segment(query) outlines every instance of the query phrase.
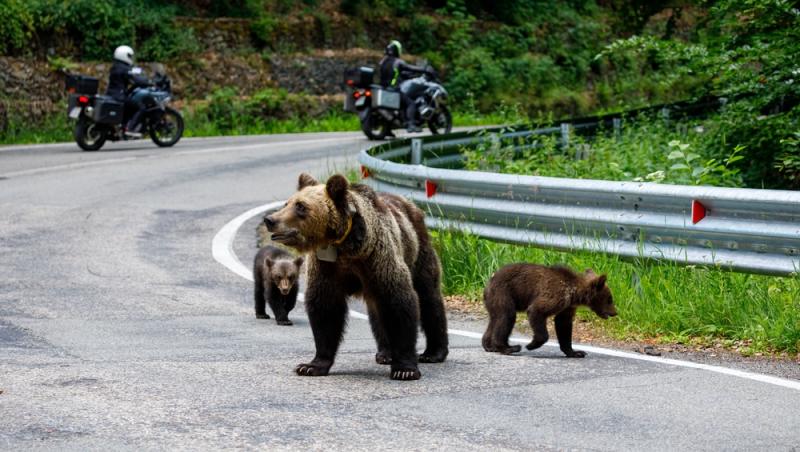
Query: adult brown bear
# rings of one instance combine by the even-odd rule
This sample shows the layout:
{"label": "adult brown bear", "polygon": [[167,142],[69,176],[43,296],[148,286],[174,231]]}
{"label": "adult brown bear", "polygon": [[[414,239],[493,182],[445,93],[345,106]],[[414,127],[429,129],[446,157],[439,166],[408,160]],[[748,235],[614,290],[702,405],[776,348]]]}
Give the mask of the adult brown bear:
{"label": "adult brown bear", "polygon": [[[373,333],[378,345],[377,362],[391,364],[391,379],[414,380],[420,378],[417,362],[443,362],[449,352],[445,312],[440,289],[440,264],[425,226],[423,212],[404,198],[388,194],[378,194],[369,187],[361,184],[350,185],[344,176],[334,175],[323,185],[306,173],[299,176],[298,190],[281,210],[265,217],[264,222],[270,232],[273,240],[308,254],[308,278],[305,301],[316,347],[316,355],[311,362],[298,365],[296,371],[299,375],[320,376],[328,374],[343,336],[348,311],[346,300],[349,295],[361,294],[365,300]],[[418,358],[416,350],[419,319],[426,337],[426,349]]]}

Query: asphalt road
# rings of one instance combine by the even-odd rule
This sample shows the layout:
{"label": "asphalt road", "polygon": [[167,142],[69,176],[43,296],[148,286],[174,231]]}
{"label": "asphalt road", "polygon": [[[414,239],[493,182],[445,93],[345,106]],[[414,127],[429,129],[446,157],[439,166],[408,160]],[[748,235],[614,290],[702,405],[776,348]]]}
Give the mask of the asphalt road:
{"label": "asphalt road", "polygon": [[[355,154],[368,144],[356,133],[183,140],[173,149],[161,150],[147,142],[109,145],[105,151],[85,154],[72,144],[0,149],[0,433],[0,448],[5,450],[214,449],[471,449],[684,450],[800,450],[800,388],[660,362],[590,352],[586,359],[565,359],[553,346],[511,357],[485,353],[476,339],[458,333],[451,336],[451,351],[447,363],[421,365],[422,379],[413,383],[389,381],[387,367],[374,364],[375,345],[366,322],[353,317],[332,374],[323,378],[297,377],[292,368],[313,356],[311,333],[302,306],[291,313],[295,327],[281,327],[253,316],[251,283],[212,258],[211,242],[223,226],[247,210],[291,195],[301,170],[323,177],[332,171],[355,166]],[[247,220],[232,238],[234,254],[247,265],[254,254],[256,217]],[[480,334],[484,325],[452,321],[450,327]]]}

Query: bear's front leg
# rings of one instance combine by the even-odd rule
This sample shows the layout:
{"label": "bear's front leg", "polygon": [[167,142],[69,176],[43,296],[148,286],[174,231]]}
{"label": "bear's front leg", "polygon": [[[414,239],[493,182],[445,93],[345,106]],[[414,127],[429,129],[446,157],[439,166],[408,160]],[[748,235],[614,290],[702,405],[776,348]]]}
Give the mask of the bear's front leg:
{"label": "bear's front leg", "polygon": [[573,323],[576,310],[575,308],[568,308],[554,317],[555,328],[561,351],[568,357],[577,358],[582,358],[586,356],[586,353],[582,351],[575,351],[572,347],[572,335]]}
{"label": "bear's front leg", "polygon": [[343,336],[348,312],[345,295],[337,286],[336,281],[332,278],[317,277],[309,281],[309,286],[306,292],[306,308],[316,347],[316,354],[312,362],[299,364],[295,370],[298,375],[307,376],[326,376],[334,362],[335,356]]}
{"label": "bear's front leg", "polygon": [[276,318],[276,323],[279,325],[289,326],[294,325],[288,317],[288,310],[286,306],[289,295],[282,295],[277,287],[273,283],[269,295],[269,305]]}
{"label": "bear's front leg", "polygon": [[254,300],[255,314],[257,319],[269,319],[270,317],[265,311],[266,302],[265,297],[266,292],[263,285],[263,278],[259,269],[257,268],[254,272]]}

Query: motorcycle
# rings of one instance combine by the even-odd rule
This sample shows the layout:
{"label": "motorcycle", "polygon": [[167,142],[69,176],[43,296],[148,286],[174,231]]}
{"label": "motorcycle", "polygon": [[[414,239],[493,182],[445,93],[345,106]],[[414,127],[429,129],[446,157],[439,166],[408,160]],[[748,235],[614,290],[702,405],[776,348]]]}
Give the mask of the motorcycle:
{"label": "motorcycle", "polygon": [[344,80],[346,94],[344,110],[359,115],[362,130],[370,140],[381,140],[392,135],[392,129],[404,128],[407,122],[405,108],[401,103],[401,90],[409,94],[417,105],[416,122],[427,125],[432,134],[449,133],[452,129],[452,116],[447,105],[447,92],[434,72],[430,69],[417,77],[409,78],[402,82],[400,89],[383,87],[373,83],[374,72],[372,68],[365,66],[346,70]]}
{"label": "motorcycle", "polygon": [[[141,137],[148,135],[155,144],[161,147],[171,147],[179,141],[184,131],[184,122],[180,112],[166,105],[172,98],[171,80],[164,74],[157,71],[152,81],[143,77],[135,77],[135,83],[128,96],[133,102],[119,102],[109,96],[97,94],[99,82],[96,78],[79,75],[69,75],[66,80],[66,87],[68,94],[68,117],[76,122],[74,130],[74,138],[79,147],[86,151],[95,151],[101,148],[107,140],[114,141],[137,139],[141,138],[126,135],[123,126],[136,111],[135,102],[146,107],[141,115],[142,127]],[[141,69],[133,68],[137,74],[141,74]]]}

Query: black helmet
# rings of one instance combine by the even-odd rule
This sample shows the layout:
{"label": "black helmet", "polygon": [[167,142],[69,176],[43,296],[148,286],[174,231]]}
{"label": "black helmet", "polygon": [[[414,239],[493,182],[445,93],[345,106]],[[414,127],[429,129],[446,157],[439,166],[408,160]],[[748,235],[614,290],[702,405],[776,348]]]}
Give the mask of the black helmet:
{"label": "black helmet", "polygon": [[390,55],[395,57],[399,57],[402,53],[402,45],[398,40],[393,40],[385,47],[385,54]]}

